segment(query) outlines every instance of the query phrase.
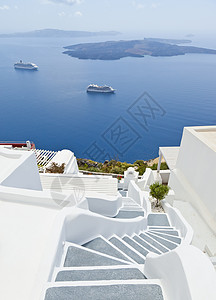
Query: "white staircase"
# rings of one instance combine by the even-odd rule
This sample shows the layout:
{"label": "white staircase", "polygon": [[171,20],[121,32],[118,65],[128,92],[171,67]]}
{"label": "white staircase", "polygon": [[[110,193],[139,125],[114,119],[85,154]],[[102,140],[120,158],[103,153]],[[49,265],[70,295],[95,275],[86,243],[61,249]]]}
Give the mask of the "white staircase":
{"label": "white staircase", "polygon": [[[137,234],[120,236],[114,235],[107,239],[100,235],[92,240],[82,245],[78,245],[67,241],[64,246],[64,250],[60,267],[55,268],[53,275],[52,281],[47,284],[42,299],[49,300],[95,299],[98,300],[106,299],[151,300],[159,300],[166,299],[161,281],[157,279],[147,279],[143,273],[145,261],[147,254],[151,252],[158,254],[162,254],[171,251],[180,245],[182,241],[178,231],[170,225],[167,214],[148,214],[148,229]],[[129,219],[144,216],[145,212],[141,207],[131,199],[124,197],[123,205],[119,213],[115,218],[120,218]]]}

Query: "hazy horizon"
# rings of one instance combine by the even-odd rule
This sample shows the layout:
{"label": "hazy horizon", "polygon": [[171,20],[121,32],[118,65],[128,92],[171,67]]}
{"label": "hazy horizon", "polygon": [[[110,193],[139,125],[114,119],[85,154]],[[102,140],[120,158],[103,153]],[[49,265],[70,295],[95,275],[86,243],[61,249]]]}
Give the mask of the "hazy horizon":
{"label": "hazy horizon", "polygon": [[216,29],[216,21],[215,16],[216,6],[216,2],[212,0],[206,0],[205,3],[201,0],[181,1],[166,0],[162,1],[142,0],[137,1],[129,0],[120,0],[116,1],[112,0],[35,0],[11,0],[9,4],[7,0],[0,0],[0,33],[10,33],[31,31],[49,28],[65,30],[98,31],[107,31],[134,32],[142,32],[147,35],[150,34],[160,36],[166,34],[170,36],[173,35],[202,34],[213,33]]}

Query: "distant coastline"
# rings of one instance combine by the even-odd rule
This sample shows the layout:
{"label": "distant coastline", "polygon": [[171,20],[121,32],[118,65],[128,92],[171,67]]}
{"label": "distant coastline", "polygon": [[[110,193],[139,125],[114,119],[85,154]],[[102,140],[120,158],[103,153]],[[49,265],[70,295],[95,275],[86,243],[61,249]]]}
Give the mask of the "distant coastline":
{"label": "distant coastline", "polygon": [[73,38],[78,37],[82,37],[101,36],[113,36],[121,34],[120,32],[114,31],[100,31],[96,32],[84,31],[71,31],[67,30],[49,29],[41,29],[43,30],[38,30],[26,32],[21,32],[9,34],[0,34],[0,38],[12,38],[16,37],[25,38],[64,38],[64,37],[68,38],[73,37]]}
{"label": "distant coastline", "polygon": [[142,39],[144,40],[116,41],[111,41],[95,43],[85,43],[67,46],[63,48],[68,49],[62,53],[77,58],[81,59],[104,60],[115,60],[120,59],[126,57],[143,57],[146,55],[157,57],[160,56],[173,56],[184,55],[188,53],[209,54],[216,54],[216,50],[191,46],[180,46],[177,44],[184,44],[192,42],[189,40],[164,39],[146,38]]}

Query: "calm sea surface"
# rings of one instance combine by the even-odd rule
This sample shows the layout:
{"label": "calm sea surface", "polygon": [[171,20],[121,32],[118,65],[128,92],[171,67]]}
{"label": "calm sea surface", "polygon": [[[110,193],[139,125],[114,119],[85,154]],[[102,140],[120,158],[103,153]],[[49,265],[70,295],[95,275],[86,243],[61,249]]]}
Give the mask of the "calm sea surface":
{"label": "calm sea surface", "polygon": [[[102,161],[106,158],[116,158],[122,161],[132,162],[138,159],[149,159],[158,156],[158,146],[175,146],[180,144],[183,126],[204,125],[211,125],[216,124],[216,55],[189,55],[173,57],[162,57],[126,58],[115,61],[103,61],[79,60],[62,54],[64,46],[88,41],[95,42],[96,38],[80,39],[37,39],[9,38],[0,40],[0,140],[25,140],[29,139],[35,142],[37,148],[53,150],[71,149],[77,157],[84,157]],[[115,94],[110,95],[98,94],[94,95],[86,93],[86,88],[90,83],[110,85],[117,90]],[[20,59],[36,63],[39,67],[39,71],[21,71],[13,69],[13,64]],[[216,48],[216,40],[194,38],[193,45]],[[104,37],[97,40],[118,40],[124,37]],[[152,97],[142,96],[145,91]]]}

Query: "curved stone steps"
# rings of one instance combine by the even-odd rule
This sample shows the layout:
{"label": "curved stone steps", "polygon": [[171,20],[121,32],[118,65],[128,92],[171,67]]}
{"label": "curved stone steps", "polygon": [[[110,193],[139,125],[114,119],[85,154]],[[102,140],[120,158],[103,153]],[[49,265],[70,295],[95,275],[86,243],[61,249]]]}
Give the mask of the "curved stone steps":
{"label": "curved stone steps", "polygon": [[172,242],[177,244],[181,244],[181,240],[182,242],[181,238],[178,237],[171,234],[168,234],[156,232],[151,230],[151,231],[148,232],[151,233],[159,237],[161,237]]}
{"label": "curved stone steps", "polygon": [[139,234],[139,237],[153,246],[162,253],[165,253],[169,251],[170,250],[163,245],[161,245],[161,243],[157,241],[146,233],[147,232],[142,232],[144,233]]}
{"label": "curved stone steps", "polygon": [[172,250],[176,248],[177,246],[177,244],[172,242],[167,239],[160,237],[159,236],[149,232],[150,231],[146,232],[146,235],[150,236],[153,239],[158,242],[169,250]]}
{"label": "curved stone steps", "polygon": [[131,280],[130,282],[124,281],[111,281],[113,282],[100,281],[92,283],[93,282],[82,282],[79,286],[79,282],[75,282],[75,285],[67,282],[57,282],[52,284],[45,292],[44,299],[47,300],[75,300],[79,299],[84,300],[109,300],[113,299],[126,300],[163,300],[163,293],[162,289],[160,285],[160,281],[156,280],[150,280],[152,281],[144,280]]}
{"label": "curved stone steps", "polygon": [[132,198],[128,197],[123,197],[122,200],[122,206],[119,211],[119,213],[113,218],[122,219],[129,219],[139,217],[143,217],[147,214],[146,213],[144,209],[144,208],[134,201]]}
{"label": "curved stone steps", "polygon": [[149,228],[149,231],[157,233],[165,234],[170,235],[177,236],[177,237],[179,236],[179,232],[177,230],[171,229],[167,230],[169,229],[155,229]]}
{"label": "curved stone steps", "polygon": [[[160,300],[164,299],[160,280],[154,280],[146,279],[142,271],[145,263],[145,259],[149,252],[153,252],[159,255],[167,252],[178,247],[182,240],[179,236],[178,232],[175,228],[170,226],[169,217],[165,214],[149,214],[147,230],[131,236],[125,235],[121,238],[115,234],[108,240],[101,235],[82,245],[78,245],[66,242],[61,266],[56,269],[53,277],[53,281],[45,288],[43,300],[61,300],[84,299],[104,300],[108,299],[137,300]],[[144,214],[143,208],[127,198],[120,212],[119,216],[125,218],[136,217]]]}
{"label": "curved stone steps", "polygon": [[102,236],[97,238],[96,238],[87,243],[83,245],[82,246],[86,248],[94,250],[113,257],[131,262],[131,261],[128,256],[127,256],[116,247],[109,241],[102,237]]}
{"label": "curved stone steps", "polygon": [[146,255],[150,252],[148,251],[134,240],[130,237],[129,236],[125,236],[121,239],[124,241],[138,252],[144,257],[146,257]]}
{"label": "curved stone steps", "polygon": [[142,272],[138,269],[134,267],[132,268],[124,268],[121,266],[116,267],[118,268],[105,268],[85,269],[75,269],[65,268],[58,271],[55,278],[55,282],[62,281],[81,281],[114,280],[130,280],[137,279],[135,280],[143,279],[141,280],[146,279],[146,278]]}
{"label": "curved stone steps", "polygon": [[165,227],[164,226],[168,227],[170,226],[170,222],[169,222],[167,214],[159,213],[155,214],[157,213],[152,213],[148,215],[148,226],[161,226]]}
{"label": "curved stone steps", "polygon": [[145,214],[143,210],[129,210],[122,208],[118,211],[120,212],[113,218],[124,219],[129,219],[139,217],[144,217]]}
{"label": "curved stone steps", "polygon": [[156,253],[157,254],[161,254],[162,252],[153,245],[147,241],[146,241],[139,236],[138,235],[134,235],[133,237],[133,241],[134,240],[139,244],[145,249],[150,252]]}
{"label": "curved stone steps", "polygon": [[173,227],[168,226],[164,226],[160,225],[162,226],[148,226],[148,230],[160,230],[158,231],[165,230],[170,230],[171,231],[176,229]]}
{"label": "curved stone steps", "polygon": [[130,264],[130,262],[105,254],[90,249],[86,249],[86,248],[75,244],[69,243],[66,245],[67,249],[63,264],[63,267],[71,267],[92,266],[106,266],[113,265]]}
{"label": "curved stone steps", "polygon": [[109,239],[110,242],[120,250],[132,259],[135,263],[139,264],[143,264],[145,263],[145,259],[144,256],[139,253],[139,252],[129,245],[123,240],[117,236],[113,236],[113,237]]}

